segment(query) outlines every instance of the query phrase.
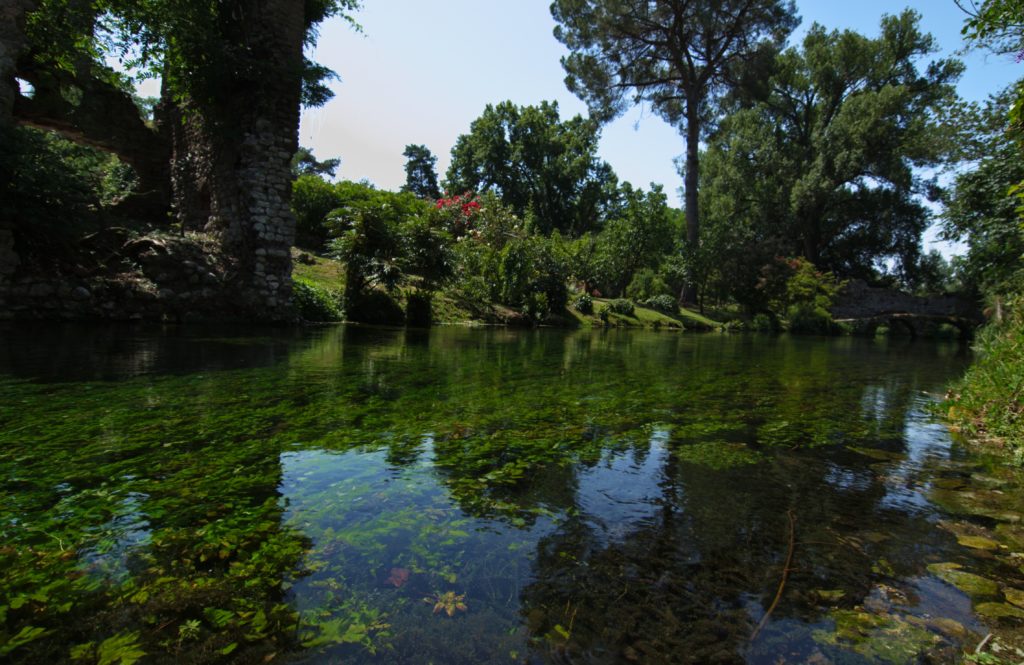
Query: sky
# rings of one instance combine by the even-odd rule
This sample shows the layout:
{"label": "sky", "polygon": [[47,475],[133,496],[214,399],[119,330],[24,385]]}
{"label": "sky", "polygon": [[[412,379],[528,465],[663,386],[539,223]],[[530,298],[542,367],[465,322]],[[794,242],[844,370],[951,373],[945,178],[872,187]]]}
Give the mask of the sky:
{"label": "sky", "polygon": [[[554,37],[548,0],[366,0],[353,18],[363,27],[360,35],[339,18],[323,24],[314,58],[337,72],[342,79],[332,84],[336,97],[322,108],[304,111],[299,142],[312,149],[319,158],[341,157],[338,178],[370,181],[384,189],[397,189],[405,182],[403,150],[407,144],[425,144],[438,158],[438,171],[443,179],[451,148],[488,104],[508,100],[521,105],[557,100],[563,118],[586,113],[586,106],[566,89],[560,59],[567,51]],[[684,138],[647,108],[635,107],[603,128],[599,151],[621,179],[646,188],[651,182],[663,184],[672,204],[682,205],[677,193],[682,181],[672,161],[685,151]],[[789,42],[796,43],[814,21],[830,29],[851,29],[876,37],[881,16],[910,7],[921,13],[923,29],[935,37],[941,50],[937,57],[949,55],[962,47],[960,32],[965,17],[952,0],[908,0],[902,4],[891,0],[796,0],[803,21]],[[958,86],[962,97],[981,101],[1023,75],[1024,67],[1011,58],[974,52],[962,58],[968,67]]]}

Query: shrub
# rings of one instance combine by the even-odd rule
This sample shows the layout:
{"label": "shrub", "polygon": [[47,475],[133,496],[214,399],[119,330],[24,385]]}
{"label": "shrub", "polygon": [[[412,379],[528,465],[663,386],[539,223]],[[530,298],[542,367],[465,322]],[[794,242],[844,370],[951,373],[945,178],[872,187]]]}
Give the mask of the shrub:
{"label": "shrub", "polygon": [[304,321],[317,322],[341,321],[342,317],[340,298],[337,293],[307,280],[297,279],[293,281],[293,301],[300,316]]}
{"label": "shrub", "polygon": [[678,313],[678,305],[676,299],[669,295],[656,295],[645,300],[643,304],[647,307],[666,314],[674,314]]}
{"label": "shrub", "polygon": [[641,270],[636,273],[626,289],[626,296],[636,301],[641,301],[658,296],[669,294],[669,286],[650,268]]}
{"label": "shrub", "polygon": [[609,301],[605,309],[610,312],[626,316],[633,316],[634,312],[634,304],[630,299],[620,298]]}
{"label": "shrub", "polygon": [[351,321],[356,321],[364,323],[384,325],[402,325],[404,321],[404,313],[400,306],[388,293],[378,290],[373,290],[358,294],[345,302],[345,318]]}
{"label": "shrub", "polygon": [[588,315],[593,314],[594,309],[593,306],[593,299],[589,294],[583,293],[576,297],[573,303],[573,307],[582,314]]}
{"label": "shrub", "polygon": [[945,404],[948,410],[947,417],[961,430],[972,436],[1003,443],[1013,455],[1018,464],[1024,463],[1024,399],[1021,388],[1021,368],[1024,364],[1024,313],[1019,310],[1024,301],[1019,295],[1014,303],[1012,297],[1009,304],[1010,314],[1001,322],[991,322],[981,330],[975,347],[977,358],[961,381],[956,384]]}
{"label": "shrub", "polygon": [[429,327],[432,322],[432,301],[430,293],[422,291],[414,291],[408,295],[406,306],[405,318],[407,326],[416,327]]}
{"label": "shrub", "polygon": [[328,231],[325,221],[330,212],[341,205],[343,201],[332,184],[315,175],[302,175],[293,182],[292,189],[291,207],[296,220],[296,241],[299,246],[322,250],[328,238]]}
{"label": "shrub", "polygon": [[761,332],[778,332],[781,328],[778,319],[772,315],[765,313],[759,313],[753,317],[749,327],[751,330]]}
{"label": "shrub", "polygon": [[790,307],[788,313],[789,331],[793,333],[827,335],[836,333],[838,330],[829,312],[823,308],[804,303]]}
{"label": "shrub", "polygon": [[534,323],[538,323],[544,320],[550,312],[550,306],[546,294],[542,292],[531,292],[525,299],[522,310],[525,315]]}

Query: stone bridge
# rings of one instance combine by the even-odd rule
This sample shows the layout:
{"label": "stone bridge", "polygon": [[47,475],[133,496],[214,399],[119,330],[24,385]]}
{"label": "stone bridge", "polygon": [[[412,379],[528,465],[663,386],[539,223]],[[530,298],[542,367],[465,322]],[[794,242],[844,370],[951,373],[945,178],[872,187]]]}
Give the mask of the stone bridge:
{"label": "stone bridge", "polygon": [[977,300],[961,294],[948,294],[926,297],[916,296],[894,289],[871,287],[861,280],[853,280],[841,291],[831,311],[835,321],[854,324],[864,334],[873,335],[880,324],[903,329],[912,337],[916,337],[928,327],[943,324],[950,324],[959,330],[961,339],[970,339],[975,329],[985,321]]}

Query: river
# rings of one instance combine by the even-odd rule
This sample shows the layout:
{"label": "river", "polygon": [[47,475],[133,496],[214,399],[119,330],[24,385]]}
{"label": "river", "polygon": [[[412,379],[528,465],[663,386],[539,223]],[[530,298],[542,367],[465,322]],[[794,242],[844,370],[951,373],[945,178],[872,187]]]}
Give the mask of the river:
{"label": "river", "polygon": [[441,328],[413,331],[338,326],[297,330],[9,325],[0,330],[0,658],[19,663],[244,662],[345,663],[871,663],[956,662],[986,634],[1021,621],[1024,579],[1012,554],[1024,542],[1017,474],[987,458],[969,455],[932,415],[930,407],[971,360],[959,345],[907,340],[669,333]]}

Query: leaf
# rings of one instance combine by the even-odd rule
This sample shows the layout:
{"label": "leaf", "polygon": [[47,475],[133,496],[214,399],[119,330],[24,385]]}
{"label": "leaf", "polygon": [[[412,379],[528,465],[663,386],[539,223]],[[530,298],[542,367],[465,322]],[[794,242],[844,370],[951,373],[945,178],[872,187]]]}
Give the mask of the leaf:
{"label": "leaf", "polygon": [[96,647],[95,642],[90,641],[86,643],[72,646],[70,650],[70,656],[71,660],[82,660],[95,661],[95,657]]}
{"label": "leaf", "polygon": [[0,645],[0,655],[6,655],[18,647],[33,641],[52,632],[41,627],[25,626],[18,633],[8,640],[6,644]]}
{"label": "leaf", "polygon": [[204,611],[204,617],[215,627],[222,628],[228,624],[234,616],[234,613],[228,610],[213,608],[206,608]]}
{"label": "leaf", "polygon": [[228,655],[234,651],[238,646],[238,642],[232,642],[218,651],[222,655]]}
{"label": "leaf", "polygon": [[132,665],[146,655],[138,644],[139,634],[137,631],[129,633],[122,633],[105,640],[100,644],[98,651],[98,665]]}

